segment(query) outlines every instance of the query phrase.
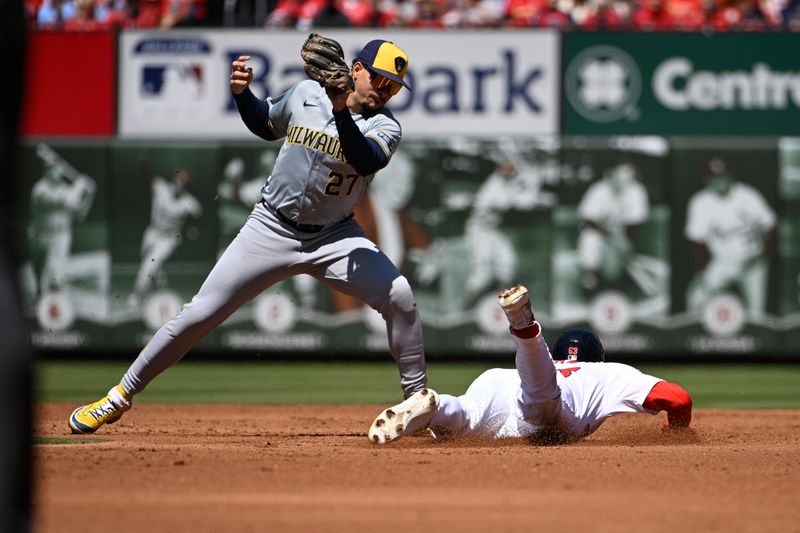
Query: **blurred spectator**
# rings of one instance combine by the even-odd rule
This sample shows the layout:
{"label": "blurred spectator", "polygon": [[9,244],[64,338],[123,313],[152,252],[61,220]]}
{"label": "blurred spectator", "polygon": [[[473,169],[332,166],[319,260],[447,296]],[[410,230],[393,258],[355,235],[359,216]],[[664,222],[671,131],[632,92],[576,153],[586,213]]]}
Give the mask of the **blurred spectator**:
{"label": "blurred spectator", "polygon": [[707,0],[705,8],[706,12],[705,29],[722,32],[737,28],[741,26],[743,16],[740,7],[741,0]]}
{"label": "blurred spectator", "polygon": [[632,24],[632,13],[631,4],[626,0],[601,0],[591,1],[584,2],[587,6],[583,7],[577,2],[572,11],[572,16],[574,24],[581,29],[592,31],[605,30],[615,31],[629,29]]}
{"label": "blurred spectator", "polygon": [[697,31],[702,28],[705,20],[705,16],[703,8],[702,0],[664,0],[665,15],[667,20],[665,25],[674,30],[687,31]]}
{"label": "blurred spectator", "polygon": [[401,11],[405,4],[410,4],[402,0],[400,5],[396,0],[374,0],[374,7],[371,20],[368,26],[381,27],[407,25],[401,22]]}
{"label": "blurred spectator", "polygon": [[[393,26],[410,27],[413,21],[417,19],[419,10],[415,0],[396,0],[394,11],[394,18],[389,18],[387,15],[387,25]],[[389,9],[385,9],[384,12],[388,15],[391,13]],[[394,0],[389,0],[387,1],[394,2]],[[382,2],[385,0],[379,0]]]}
{"label": "blurred spectator", "polygon": [[27,26],[44,30],[103,31],[116,27],[135,28],[168,28],[184,26],[248,26],[263,26],[269,28],[289,28],[306,31],[312,28],[379,27],[435,28],[538,27],[592,31],[762,31],[777,30],[800,31],[800,0],[24,0]]}
{"label": "blurred spectator", "polygon": [[637,7],[632,18],[634,29],[641,31],[667,31],[672,29],[672,21],[668,18],[668,14],[664,8],[664,4],[663,0],[639,0]]}
{"label": "blurred spectator", "polygon": [[127,4],[126,0],[95,0],[94,16],[97,21],[112,27],[123,25],[127,14]]}
{"label": "blurred spectator", "polygon": [[126,4],[125,19],[124,26],[127,28],[154,28],[159,26],[161,18],[161,9],[160,0],[129,0]]}
{"label": "blurred spectator", "polygon": [[742,23],[740,29],[746,31],[761,31],[775,29],[780,26],[780,22],[777,18],[777,14],[772,18],[766,1],[759,2],[759,0],[742,0]]}
{"label": "blurred spectator", "polygon": [[410,20],[408,25],[413,28],[443,28],[444,24],[442,18],[448,7],[447,3],[443,0],[413,0],[416,8],[416,15],[414,19]]}
{"label": "blurred spectator", "polygon": [[270,28],[294,28],[305,31],[312,27],[345,27],[349,26],[364,27],[374,25],[375,7],[374,0],[281,0],[268,18],[266,26]]}
{"label": "blurred spectator", "polygon": [[502,17],[502,11],[496,3],[479,0],[455,0],[455,5],[442,16],[442,22],[444,26],[449,28],[456,27],[468,28],[471,27],[493,27],[499,25]]}
{"label": "blurred spectator", "polygon": [[571,13],[574,24],[581,29],[587,29],[590,20],[596,19],[599,8],[599,2],[592,0],[575,0]]}
{"label": "blurred spectator", "polygon": [[545,9],[546,0],[508,0],[505,10],[505,18],[508,25],[516,27],[528,27],[533,26],[538,19],[541,12]]}
{"label": "blurred spectator", "polygon": [[640,0],[639,8],[633,15],[634,28],[645,31],[697,31],[703,28],[705,21],[705,11],[701,0]]}
{"label": "blurred spectator", "polygon": [[106,23],[102,23],[95,19],[95,5],[94,0],[75,0],[75,9],[74,16],[64,21],[62,27],[63,31],[77,32],[88,31],[90,32],[108,30],[111,26]]}
{"label": "blurred spectator", "polygon": [[37,13],[41,5],[41,0],[25,0],[24,7],[24,11],[25,27],[29,29],[35,29],[37,25],[36,18],[37,20]]}
{"label": "blurred spectator", "polygon": [[207,14],[207,9],[205,0],[162,0],[162,9],[160,23],[160,27],[165,28],[185,26],[194,26],[202,24]]}
{"label": "blurred spectator", "polygon": [[321,10],[315,14],[309,25],[318,28],[325,28],[346,27],[350,26],[350,22],[348,18],[337,6],[337,0],[327,0],[327,1]]}
{"label": "blurred spectator", "polygon": [[777,29],[781,27],[783,23],[783,11],[787,3],[787,0],[757,0],[767,25],[771,29]]}
{"label": "blurred spectator", "polygon": [[59,29],[65,20],[70,19],[74,14],[75,9],[74,5],[71,1],[59,0],[44,0],[38,10],[36,18],[37,22],[37,28],[45,30],[52,30]]}
{"label": "blurred spectator", "polygon": [[266,26],[273,29],[294,27],[300,17],[301,10],[305,0],[280,0],[275,9],[271,12],[266,21]]}
{"label": "blurred spectator", "polygon": [[800,0],[790,0],[782,11],[781,16],[783,22],[787,30],[792,31],[800,31]]}
{"label": "blurred spectator", "polygon": [[569,13],[573,3],[569,0],[548,0],[535,21],[535,25],[541,27],[546,27],[562,29],[569,29],[572,25],[572,20]]}

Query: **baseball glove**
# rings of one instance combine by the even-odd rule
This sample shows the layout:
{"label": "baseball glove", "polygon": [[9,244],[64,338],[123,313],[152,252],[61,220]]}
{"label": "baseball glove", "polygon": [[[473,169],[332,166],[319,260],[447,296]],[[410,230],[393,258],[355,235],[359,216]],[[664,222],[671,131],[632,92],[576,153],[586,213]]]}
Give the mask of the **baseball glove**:
{"label": "baseball glove", "polygon": [[337,41],[322,36],[312,32],[301,47],[301,56],[304,62],[304,69],[307,75],[327,90],[335,94],[354,91],[354,83],[350,73],[350,69],[345,62],[343,49]]}

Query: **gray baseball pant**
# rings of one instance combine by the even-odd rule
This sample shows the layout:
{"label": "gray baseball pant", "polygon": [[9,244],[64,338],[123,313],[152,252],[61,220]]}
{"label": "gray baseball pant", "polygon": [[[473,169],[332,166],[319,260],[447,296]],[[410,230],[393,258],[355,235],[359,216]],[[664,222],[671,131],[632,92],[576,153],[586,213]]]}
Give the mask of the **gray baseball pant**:
{"label": "gray baseball pant", "polygon": [[303,233],[280,221],[271,209],[258,203],[245,224],[220,258],[190,303],[185,304],[177,315],[158,330],[122,378],[122,387],[130,394],[141,392],[151,380],[181,359],[187,351],[241,306],[274,284],[289,277],[305,273],[311,275],[333,288],[357,297],[381,313],[386,322],[390,350],[399,368],[402,388],[406,397],[426,387],[426,371],[421,322],[409,283],[392,263],[365,234],[353,218],[343,221],[314,234]]}

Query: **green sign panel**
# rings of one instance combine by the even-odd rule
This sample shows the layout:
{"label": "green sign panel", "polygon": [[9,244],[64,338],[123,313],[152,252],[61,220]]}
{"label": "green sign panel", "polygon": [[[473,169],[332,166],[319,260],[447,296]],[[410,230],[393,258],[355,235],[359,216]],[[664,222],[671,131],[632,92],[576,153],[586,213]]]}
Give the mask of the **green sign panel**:
{"label": "green sign panel", "polygon": [[[495,297],[499,289],[520,283],[528,287],[547,340],[552,342],[562,329],[586,325],[598,333],[609,353],[731,354],[794,354],[800,338],[800,137],[574,136],[558,138],[446,139],[405,141],[354,211],[356,220],[410,281],[422,321],[428,355],[494,354],[502,359],[514,353],[514,342]],[[264,143],[36,142],[22,144],[16,229],[21,247],[20,279],[36,347],[51,350],[109,350],[135,352],[196,293],[216,261],[247,219],[274,164],[278,146]],[[359,300],[339,292],[305,274],[281,281],[239,308],[193,350],[270,353],[313,352],[331,357],[367,351],[389,354],[383,317]]]}
{"label": "green sign panel", "polygon": [[562,132],[568,134],[680,134],[767,135],[796,134],[800,131],[800,34],[640,34],[570,33],[563,36],[563,79]]}

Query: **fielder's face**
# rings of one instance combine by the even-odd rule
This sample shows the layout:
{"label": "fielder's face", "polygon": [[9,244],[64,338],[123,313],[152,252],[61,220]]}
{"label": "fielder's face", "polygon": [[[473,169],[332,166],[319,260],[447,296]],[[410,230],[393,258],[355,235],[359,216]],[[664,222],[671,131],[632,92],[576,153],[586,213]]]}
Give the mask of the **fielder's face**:
{"label": "fielder's face", "polygon": [[356,97],[356,101],[364,110],[375,111],[383,107],[401,88],[399,84],[380,75],[371,73],[361,62],[357,61],[354,65],[352,71],[355,87],[354,93]]}

